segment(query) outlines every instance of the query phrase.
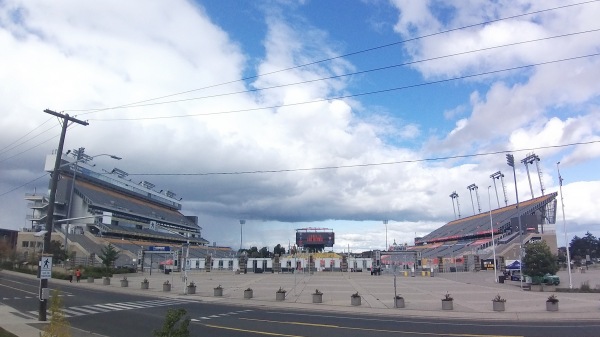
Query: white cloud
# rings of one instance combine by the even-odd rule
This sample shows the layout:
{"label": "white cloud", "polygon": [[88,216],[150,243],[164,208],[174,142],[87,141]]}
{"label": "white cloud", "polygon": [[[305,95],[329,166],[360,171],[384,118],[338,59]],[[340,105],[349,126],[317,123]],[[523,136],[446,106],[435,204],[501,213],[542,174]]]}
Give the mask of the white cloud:
{"label": "white cloud", "polygon": [[[445,114],[456,126],[425,145],[426,150],[400,147],[401,141],[418,139],[425,124],[415,116],[392,116],[355,98],[346,100],[322,100],[333,95],[350,93],[347,78],[168,104],[93,112],[69,111],[91,121],[89,126],[72,127],[67,134],[66,149],[84,146],[90,154],[113,153],[125,158],[117,163],[105,158],[97,158],[98,168],[116,166],[130,173],[192,173],[278,170],[385,163],[431,157],[430,149],[460,152],[598,139],[597,111],[589,103],[598,97],[598,61],[587,59],[559,66],[541,67],[514,76],[487,77],[469,99]],[[342,59],[260,77],[249,84],[237,80],[254,71],[263,74],[344,53],[327,31],[287,17],[284,11],[266,11],[267,34],[255,39],[264,45],[264,56],[250,55],[200,8],[186,1],[160,2],[106,2],[102,8],[73,0],[48,3],[5,1],[0,5],[0,50],[9,51],[0,55],[0,75],[11,82],[0,93],[2,147],[50,118],[42,109],[91,109],[122,104],[232,81],[228,84],[162,99],[185,99],[312,80],[353,71],[357,66]],[[453,217],[449,193],[456,189],[464,198],[467,184],[477,183],[483,192],[491,174],[504,164],[503,157],[483,161],[412,162],[404,164],[262,174],[195,176],[130,176],[135,180],[148,180],[183,197],[185,214],[199,215],[207,239],[237,248],[237,238],[222,234],[239,231],[238,218],[248,219],[248,242],[258,246],[284,244],[297,223],[310,225],[312,221],[331,223],[340,234],[338,244],[356,249],[381,247],[386,238],[379,219],[390,219],[388,241],[411,242],[415,232],[424,235]],[[407,45],[408,51],[416,58],[493,45],[521,38],[552,35],[560,30],[562,17],[543,16],[541,20],[496,24]],[[488,12],[485,4],[471,2],[456,8],[453,22],[429,9],[433,1],[395,1],[402,10],[396,31],[413,36],[483,19]],[[54,119],[38,131],[55,126],[30,144],[0,154],[0,161],[37,142],[44,144],[1,164],[1,191],[9,190],[42,174],[43,158],[56,147],[59,126]],[[471,55],[459,59],[418,65],[416,69],[425,77],[442,77],[529,62],[549,53],[547,44],[534,49],[520,48],[496,54],[494,58]],[[12,209],[3,226],[22,228],[26,207],[21,191],[2,203]],[[595,148],[581,146],[562,158],[563,162],[582,163],[599,154]],[[180,118],[109,122],[105,119],[176,116],[219,112],[241,110],[236,113]],[[562,49],[581,53],[596,48],[589,40],[571,38]],[[584,22],[596,22],[588,12],[572,10],[574,29],[585,27]],[[493,4],[498,15],[516,12],[528,3],[513,5]],[[579,116],[552,116],[548,111],[577,109]],[[252,57],[258,61],[254,70],[245,62]],[[47,190],[46,180],[33,185]],[[251,110],[289,103],[286,107]],[[463,200],[465,215],[472,205]],[[312,104],[290,105],[308,101]]]}

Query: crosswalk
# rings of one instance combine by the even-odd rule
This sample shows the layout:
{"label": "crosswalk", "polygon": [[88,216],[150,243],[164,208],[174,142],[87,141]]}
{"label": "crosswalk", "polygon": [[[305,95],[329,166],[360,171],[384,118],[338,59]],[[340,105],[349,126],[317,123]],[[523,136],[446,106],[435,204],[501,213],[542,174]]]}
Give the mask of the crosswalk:
{"label": "crosswalk", "polygon": [[[107,303],[90,305],[78,306],[63,308],[62,310],[66,318],[97,314],[112,311],[117,311],[139,309],[155,307],[168,306],[189,303],[189,300],[177,299],[162,299],[158,300],[153,300],[129,302]],[[38,311],[30,311],[25,313],[34,318],[38,316]]]}
{"label": "crosswalk", "polygon": [[235,311],[219,314],[212,315],[208,316],[204,316],[197,318],[192,318],[191,321],[193,322],[197,322],[209,320],[223,317],[232,316],[240,314],[247,312],[251,312],[253,310],[238,310],[240,311]]}

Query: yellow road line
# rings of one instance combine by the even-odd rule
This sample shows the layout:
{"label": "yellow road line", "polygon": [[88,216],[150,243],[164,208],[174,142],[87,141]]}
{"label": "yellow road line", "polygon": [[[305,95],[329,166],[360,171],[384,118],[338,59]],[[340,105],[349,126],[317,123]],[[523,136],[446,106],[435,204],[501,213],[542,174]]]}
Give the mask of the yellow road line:
{"label": "yellow road line", "polygon": [[294,325],[313,326],[320,327],[341,329],[362,331],[375,332],[390,333],[413,334],[417,335],[438,336],[470,337],[521,337],[523,336],[511,335],[480,334],[465,334],[443,333],[422,332],[412,331],[391,330],[364,328],[345,327],[336,325],[318,324],[299,322],[294,322],[278,321],[258,319],[244,318],[238,318],[241,320],[256,321],[260,322],[273,323],[285,324]]}
{"label": "yellow road line", "polygon": [[209,324],[203,324],[204,326],[217,329],[221,329],[234,331],[250,333],[256,334],[273,336],[290,337],[303,337],[305,336],[275,333],[260,331],[244,329],[230,327],[220,326]]}

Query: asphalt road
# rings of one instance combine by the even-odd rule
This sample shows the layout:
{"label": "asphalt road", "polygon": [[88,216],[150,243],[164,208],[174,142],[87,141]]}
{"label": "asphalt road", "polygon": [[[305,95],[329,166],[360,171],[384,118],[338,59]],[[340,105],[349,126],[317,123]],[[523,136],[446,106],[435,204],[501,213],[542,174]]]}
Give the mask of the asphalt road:
{"label": "asphalt road", "polygon": [[[64,304],[64,310],[71,325],[79,331],[90,331],[101,335],[118,337],[143,336],[152,336],[152,331],[161,327],[168,308],[184,308],[191,321],[190,328],[191,336],[287,336],[310,337],[322,336],[333,337],[374,336],[519,336],[600,336],[600,322],[558,322],[549,323],[447,320],[432,318],[404,318],[400,315],[392,316],[373,315],[368,312],[356,314],[329,312],[318,310],[292,310],[279,308],[275,311],[264,306],[225,305],[181,298],[152,297],[118,293],[81,287],[74,283],[61,285],[60,289]],[[36,324],[38,305],[37,296],[39,281],[10,275],[3,275],[0,279],[0,302],[16,309],[23,315],[32,317],[32,324]]]}

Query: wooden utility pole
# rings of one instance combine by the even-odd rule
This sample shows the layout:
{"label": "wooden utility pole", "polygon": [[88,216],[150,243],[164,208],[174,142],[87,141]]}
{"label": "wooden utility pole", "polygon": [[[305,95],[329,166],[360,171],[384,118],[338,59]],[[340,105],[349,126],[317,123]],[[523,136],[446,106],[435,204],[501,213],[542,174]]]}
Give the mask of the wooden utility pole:
{"label": "wooden utility pole", "polygon": [[[62,154],[67,127],[70,121],[86,126],[90,123],[88,123],[69,116],[68,114],[61,114],[48,109],[47,108],[44,112],[58,117],[63,119],[62,129],[56,156],[54,168],[52,172],[50,192],[48,202],[45,228],[46,232],[44,236],[44,241],[42,253],[42,256],[47,253],[50,247],[51,238],[51,234],[53,230],[53,217],[55,202],[55,198]],[[48,288],[48,278],[41,278],[39,295],[40,299],[38,321],[46,321],[47,301],[48,301],[47,292],[43,290]]]}

